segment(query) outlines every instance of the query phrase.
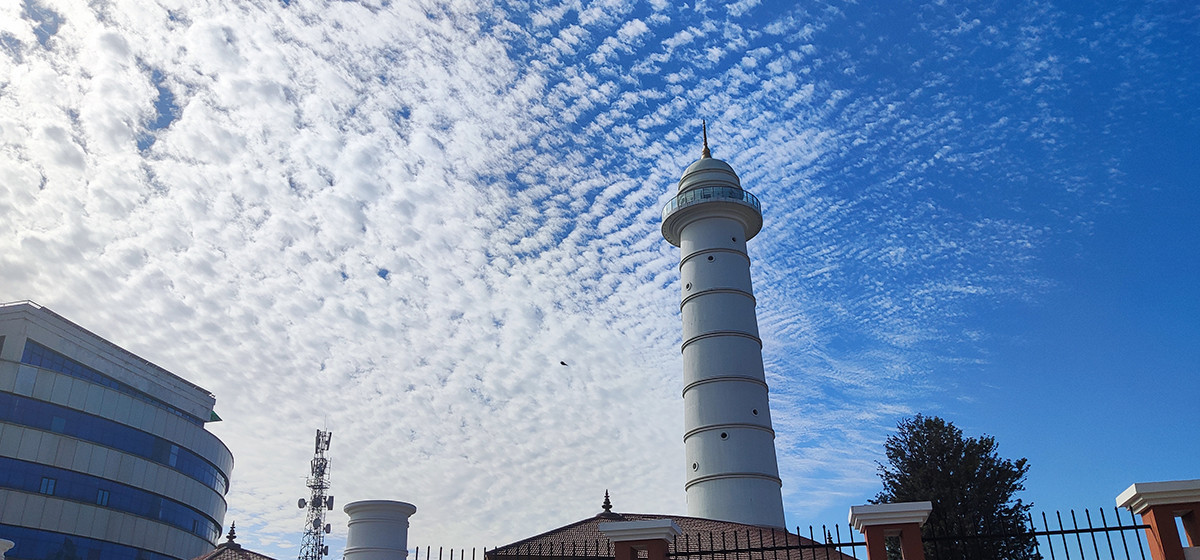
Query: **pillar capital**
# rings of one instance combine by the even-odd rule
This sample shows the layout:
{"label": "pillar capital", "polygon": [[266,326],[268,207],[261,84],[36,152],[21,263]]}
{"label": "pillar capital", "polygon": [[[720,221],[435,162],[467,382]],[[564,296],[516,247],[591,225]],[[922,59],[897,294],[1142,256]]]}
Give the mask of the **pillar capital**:
{"label": "pillar capital", "polygon": [[[1144,524],[1148,526],[1146,532],[1153,560],[1188,560],[1200,558],[1200,479],[1133,484],[1115,498],[1117,505],[1141,516]],[[1189,547],[1183,546],[1176,522],[1177,517],[1181,519]]]}
{"label": "pillar capital", "polygon": [[1116,498],[1117,505],[1128,509],[1132,512],[1139,515],[1151,507],[1156,506],[1195,503],[1200,503],[1200,479],[1143,483],[1136,483],[1131,485]]}
{"label": "pillar capital", "polygon": [[683,532],[672,519],[658,519],[654,520],[598,523],[598,528],[614,545],[615,560],[638,560],[638,550],[647,551],[647,560],[667,560],[668,549],[674,538]]}
{"label": "pillar capital", "polygon": [[850,524],[865,537],[868,560],[883,560],[887,559],[886,541],[887,537],[899,537],[902,560],[924,560],[924,551],[920,528],[927,520],[932,510],[932,503],[928,501],[851,506],[849,517]]}
{"label": "pillar capital", "polygon": [[932,503],[928,501],[912,502],[877,504],[854,506],[850,507],[849,522],[857,531],[862,532],[865,527],[883,525],[895,525],[915,523],[918,527],[924,524],[932,511]]}
{"label": "pillar capital", "polygon": [[598,524],[598,529],[612,542],[624,542],[654,540],[660,540],[670,542],[677,536],[683,533],[681,529],[672,519],[617,522],[606,522]]}

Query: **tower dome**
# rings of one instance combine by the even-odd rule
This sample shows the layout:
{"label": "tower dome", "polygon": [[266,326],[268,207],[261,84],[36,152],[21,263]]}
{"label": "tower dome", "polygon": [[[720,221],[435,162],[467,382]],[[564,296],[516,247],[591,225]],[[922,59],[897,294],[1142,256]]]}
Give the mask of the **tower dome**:
{"label": "tower dome", "polygon": [[711,157],[705,140],[703,156],[687,168],[679,182],[677,194],[663,209],[661,233],[673,245],[680,246],[681,236],[684,229],[694,222],[718,215],[738,221],[744,230],[740,236],[744,241],[753,238],[762,228],[761,205],[757,197],[743,189],[739,178],[730,165],[723,161]]}
{"label": "tower dome", "polygon": [[715,185],[732,187],[741,189],[740,179],[729,164],[722,160],[705,156],[691,164],[684,172],[679,184],[678,193],[702,187]]}

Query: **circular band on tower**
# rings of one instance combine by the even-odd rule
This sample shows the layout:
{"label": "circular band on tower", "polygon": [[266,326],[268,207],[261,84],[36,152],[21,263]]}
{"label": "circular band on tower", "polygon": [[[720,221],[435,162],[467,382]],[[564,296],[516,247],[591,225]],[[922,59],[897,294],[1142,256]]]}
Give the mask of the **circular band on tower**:
{"label": "circular band on tower", "polygon": [[713,288],[690,294],[682,299],[680,305],[681,309],[692,300],[702,296],[720,294],[730,294],[741,295],[750,300],[751,304],[756,305],[756,298],[750,293],[744,290],[732,288]]}
{"label": "circular band on tower", "polygon": [[695,381],[686,385],[682,392],[684,395],[694,388],[705,384],[717,382],[745,382],[761,386],[769,390],[767,383],[763,380],[757,378],[744,376],[721,376],[717,377],[710,377]]}
{"label": "circular band on tower", "polygon": [[746,260],[748,266],[750,263],[750,257],[744,252],[739,250],[724,248],[707,248],[705,249],[699,250],[683,257],[680,262],[679,267],[682,270],[683,265],[694,258],[711,253],[725,253],[734,254],[743,258]]}
{"label": "circular band on tower", "polygon": [[730,473],[724,473],[701,476],[685,482],[685,490],[694,485],[706,482],[723,479],[728,479],[732,478],[737,479],[753,478],[771,481],[782,486],[782,482],[779,477],[760,473],[750,472],[734,472]]}
{"label": "circular band on tower", "polygon": [[774,437],[776,432],[770,427],[755,424],[743,423],[724,423],[720,424],[707,425],[693,429],[684,433],[684,441],[697,434],[709,431],[736,429],[745,429],[770,433]]}
{"label": "circular band on tower", "polygon": [[700,340],[708,338],[728,336],[745,338],[753,340],[758,343],[760,350],[762,347],[762,341],[758,336],[741,331],[735,331],[724,330],[720,331],[712,331],[697,335],[688,339],[681,344],[681,352],[687,348],[691,344]]}

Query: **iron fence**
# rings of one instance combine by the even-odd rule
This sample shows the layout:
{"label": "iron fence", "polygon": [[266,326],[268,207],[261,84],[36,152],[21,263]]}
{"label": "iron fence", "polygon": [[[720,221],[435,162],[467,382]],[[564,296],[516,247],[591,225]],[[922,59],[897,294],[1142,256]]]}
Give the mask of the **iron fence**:
{"label": "iron fence", "polygon": [[[927,560],[1146,560],[1150,557],[1143,533],[1149,526],[1137,523],[1132,513],[1127,513],[1128,519],[1122,519],[1121,509],[1113,508],[1111,517],[1101,508],[1095,515],[1087,508],[1079,515],[1070,509],[1065,519],[1062,512],[1027,516],[1026,532],[1002,533],[983,530],[924,535],[923,540]],[[668,557],[673,560],[845,560],[866,558],[865,538],[848,525],[821,526],[819,533],[810,525],[805,536],[798,527],[795,532],[765,529],[730,532],[689,533],[676,537],[669,547]],[[448,549],[416,548],[411,560],[609,560],[615,557],[614,547],[605,539],[572,541],[532,542],[500,548]],[[1013,549],[1003,545],[1016,539],[1032,539],[1029,553],[1004,555],[1002,551]],[[889,558],[899,559],[897,550],[890,550]]]}
{"label": "iron fence", "polygon": [[[1091,510],[1085,509],[1081,520],[1073,509],[1068,512],[1069,526],[1061,512],[1056,511],[1052,518],[1044,512],[1040,514],[1040,529],[1037,518],[1031,515],[1027,517],[1027,531],[1023,533],[1000,533],[983,530],[977,531],[925,535],[924,540],[927,560],[987,560],[1007,557],[997,555],[996,550],[1013,549],[1009,544],[1030,540],[1032,553],[1010,556],[1015,559],[1074,560],[1145,560],[1150,556],[1142,533],[1149,526],[1137,523],[1130,512],[1128,521],[1123,520],[1120,508],[1113,508],[1113,518],[1111,523],[1104,509],[1097,509],[1098,519],[1092,516]],[[1050,524],[1051,519],[1055,521],[1056,527]]]}
{"label": "iron fence", "polygon": [[820,536],[816,534],[813,527],[809,525],[807,537],[802,536],[799,527],[794,534],[781,530],[753,530],[734,532],[686,534],[676,538],[669,549],[668,557],[677,560],[847,560],[855,557],[858,552],[865,552],[865,541],[855,540],[849,525],[845,526],[847,537],[842,537],[842,527],[836,525],[831,527],[822,526]]}

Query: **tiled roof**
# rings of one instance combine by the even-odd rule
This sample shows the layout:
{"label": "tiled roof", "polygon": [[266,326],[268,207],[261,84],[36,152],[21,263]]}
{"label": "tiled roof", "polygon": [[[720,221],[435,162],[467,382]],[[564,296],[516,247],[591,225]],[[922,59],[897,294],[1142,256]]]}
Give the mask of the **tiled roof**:
{"label": "tiled roof", "polygon": [[593,559],[612,558],[614,554],[608,540],[598,529],[600,523],[618,521],[635,521],[669,519],[679,526],[682,533],[669,548],[669,555],[678,560],[847,560],[854,558],[841,554],[836,549],[824,547],[814,541],[782,529],[684,516],[628,513],[602,513],[597,516],[579,521],[487,552],[488,560],[514,560]]}
{"label": "tiled roof", "polygon": [[192,560],[275,560],[274,558],[242,548],[239,544],[227,542],[221,544],[211,552],[197,557]]}
{"label": "tiled roof", "polygon": [[219,545],[213,551],[194,558],[193,560],[276,560],[268,556],[244,549],[241,545],[235,542],[236,536],[236,531],[235,524],[231,523],[226,542]]}

